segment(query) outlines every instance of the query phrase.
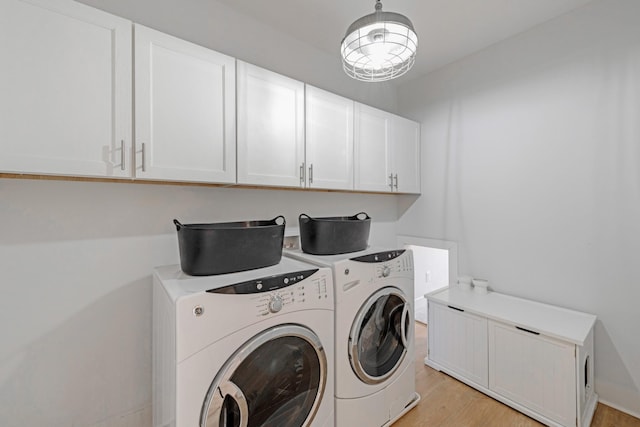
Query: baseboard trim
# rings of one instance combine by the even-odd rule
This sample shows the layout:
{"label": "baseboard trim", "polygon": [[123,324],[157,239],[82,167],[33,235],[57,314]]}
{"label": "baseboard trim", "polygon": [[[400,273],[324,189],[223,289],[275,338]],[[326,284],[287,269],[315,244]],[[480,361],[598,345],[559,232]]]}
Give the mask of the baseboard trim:
{"label": "baseboard trim", "polygon": [[632,411],[627,408],[621,406],[604,399],[600,396],[598,402],[602,404],[610,407],[626,414],[636,418],[640,419],[640,413],[636,413]]}

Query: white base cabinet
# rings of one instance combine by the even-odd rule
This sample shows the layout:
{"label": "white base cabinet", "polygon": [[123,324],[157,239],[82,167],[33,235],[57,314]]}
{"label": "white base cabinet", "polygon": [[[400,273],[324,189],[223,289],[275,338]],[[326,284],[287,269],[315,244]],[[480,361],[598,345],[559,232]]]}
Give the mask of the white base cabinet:
{"label": "white base cabinet", "polygon": [[584,427],[590,425],[598,399],[593,389],[593,328],[596,316],[496,293],[480,294],[455,288],[450,288],[427,295],[429,317],[428,352],[424,363],[438,370],[445,372],[492,397],[550,426],[575,426]]}
{"label": "white base cabinet", "polygon": [[438,325],[438,328],[429,328],[428,341],[429,359],[448,369],[454,371],[468,380],[486,388],[488,384],[487,339],[487,319],[464,311],[455,307],[438,304],[430,304],[428,312],[428,325]]}
{"label": "white base cabinet", "polygon": [[575,425],[576,417],[576,392],[575,345],[518,329],[512,325],[489,321],[489,388],[494,391],[535,411],[563,425]]}

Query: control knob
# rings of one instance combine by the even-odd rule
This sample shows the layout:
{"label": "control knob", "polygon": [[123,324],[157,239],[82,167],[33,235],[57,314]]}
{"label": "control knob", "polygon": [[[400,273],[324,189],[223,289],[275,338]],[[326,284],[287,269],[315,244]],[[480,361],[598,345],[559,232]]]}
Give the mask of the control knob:
{"label": "control knob", "polygon": [[283,300],[280,296],[276,295],[275,295],[270,298],[270,300],[268,304],[269,311],[272,313],[276,313],[280,311],[283,307]]}
{"label": "control knob", "polygon": [[391,270],[388,266],[384,265],[382,269],[382,277],[386,277],[385,278],[389,276],[391,272]]}

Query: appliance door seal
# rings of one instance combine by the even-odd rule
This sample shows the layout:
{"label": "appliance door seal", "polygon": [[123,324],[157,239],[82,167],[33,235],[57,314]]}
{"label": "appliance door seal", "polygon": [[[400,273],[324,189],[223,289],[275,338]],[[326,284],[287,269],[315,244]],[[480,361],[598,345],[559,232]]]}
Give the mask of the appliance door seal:
{"label": "appliance door seal", "polygon": [[358,312],[352,325],[349,340],[349,356],[352,368],[359,379],[367,384],[379,384],[391,377],[402,364],[408,351],[408,347],[411,316],[409,312],[410,307],[404,295],[397,287],[385,287],[370,296]]}
{"label": "appliance door seal", "polygon": [[321,342],[317,335],[307,328],[293,324],[285,324],[271,328],[256,335],[239,348],[226,362],[213,380],[205,397],[200,418],[200,427],[217,427],[223,425],[237,425],[243,427],[266,425],[285,425],[298,426],[307,425],[315,416],[323,396],[327,378],[327,358]]}

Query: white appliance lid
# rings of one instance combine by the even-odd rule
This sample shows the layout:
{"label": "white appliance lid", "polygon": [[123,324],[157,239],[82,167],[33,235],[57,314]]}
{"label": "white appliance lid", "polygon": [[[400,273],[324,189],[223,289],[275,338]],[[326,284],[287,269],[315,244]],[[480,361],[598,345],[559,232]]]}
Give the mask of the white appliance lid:
{"label": "white appliance lid", "polygon": [[318,266],[313,265],[290,258],[282,257],[280,263],[273,266],[233,273],[207,276],[192,276],[188,275],[182,271],[179,265],[173,265],[158,267],[153,270],[155,274],[169,294],[174,300],[182,296],[227,286],[248,281],[291,273],[299,271],[318,269]]}
{"label": "white appliance lid", "polygon": [[[392,249],[377,247],[369,247],[362,251],[333,255],[316,255],[303,252],[301,249],[287,249],[283,250],[283,254],[287,257],[289,257],[316,265],[326,267],[333,267],[338,262],[355,258],[370,254],[385,252],[395,250],[402,250],[400,249]],[[386,261],[386,259],[381,259],[380,262]]]}

